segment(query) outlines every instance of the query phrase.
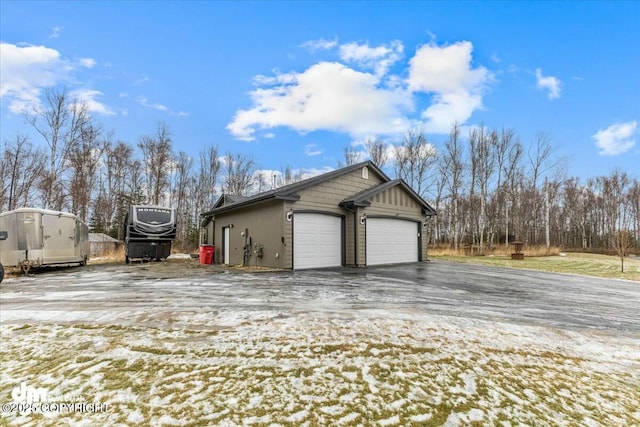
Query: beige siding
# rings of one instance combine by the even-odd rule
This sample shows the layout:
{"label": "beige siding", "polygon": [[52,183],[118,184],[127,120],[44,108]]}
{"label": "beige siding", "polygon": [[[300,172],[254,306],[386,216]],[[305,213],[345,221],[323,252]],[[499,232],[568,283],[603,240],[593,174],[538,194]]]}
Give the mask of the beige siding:
{"label": "beige siding", "polygon": [[301,191],[299,194],[301,198],[295,205],[294,209],[307,209],[324,210],[342,214],[344,210],[338,206],[341,201],[356,194],[371,188],[381,183],[381,180],[373,173],[369,171],[368,179],[362,178],[362,173],[360,169],[351,173],[317,185]]}
{"label": "beige siding", "polygon": [[284,232],[285,242],[283,246],[283,251],[284,255],[283,260],[283,264],[284,268],[293,269],[293,253],[292,249],[293,235],[293,221],[287,221],[286,218],[287,212],[294,209],[295,203],[291,202],[284,202],[283,205],[283,209],[282,216],[284,219]]}
{"label": "beige siding", "polygon": [[[350,242],[354,241],[353,240],[355,223],[354,225],[354,213],[350,212],[345,212],[345,241]],[[345,244],[345,261],[347,266],[354,266],[356,263],[355,258],[355,254],[354,245],[350,244]]]}
{"label": "beige siding", "polygon": [[[285,259],[282,242],[283,228],[282,201],[274,201],[267,203],[253,206],[226,214],[220,214],[216,216],[215,225],[215,237],[216,253],[215,257],[217,264],[223,261],[223,228],[233,224],[230,230],[230,265],[240,265],[243,261],[245,238],[241,233],[247,230],[252,246],[248,264],[252,266],[265,266],[281,268],[287,267],[283,261]],[[262,245],[263,251],[263,257],[258,257],[253,253],[256,245]]]}
{"label": "beige siding", "polygon": [[361,223],[361,219],[363,214],[367,212],[367,208],[357,208],[357,230],[356,237],[357,257],[357,261],[356,266],[366,266],[366,225]]}

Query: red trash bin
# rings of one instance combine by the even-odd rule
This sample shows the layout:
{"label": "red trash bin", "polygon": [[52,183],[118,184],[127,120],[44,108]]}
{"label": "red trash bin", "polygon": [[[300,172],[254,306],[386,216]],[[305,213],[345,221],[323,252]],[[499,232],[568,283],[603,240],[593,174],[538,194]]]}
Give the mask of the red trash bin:
{"label": "red trash bin", "polygon": [[200,264],[212,264],[213,262],[214,255],[215,251],[215,246],[213,245],[201,245],[200,247],[199,256]]}

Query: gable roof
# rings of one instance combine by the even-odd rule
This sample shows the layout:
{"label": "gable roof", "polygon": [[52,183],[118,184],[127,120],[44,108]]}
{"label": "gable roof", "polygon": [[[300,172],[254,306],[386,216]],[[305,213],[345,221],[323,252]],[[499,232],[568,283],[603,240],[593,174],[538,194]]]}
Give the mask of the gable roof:
{"label": "gable roof", "polygon": [[366,190],[351,197],[347,198],[340,202],[340,206],[349,207],[367,207],[371,205],[370,199],[375,196],[393,187],[399,186],[412,196],[413,199],[421,206],[423,214],[427,216],[432,216],[436,215],[436,210],[432,207],[402,179],[397,179],[390,181],[381,183],[376,186]]}
{"label": "gable roof", "polygon": [[248,206],[257,203],[272,199],[280,200],[297,201],[300,197],[297,192],[352,172],[365,167],[365,166],[378,175],[383,181],[387,182],[391,180],[386,174],[371,161],[365,161],[310,178],[258,194],[237,202],[220,206],[216,206],[211,210],[200,215],[206,217]]}
{"label": "gable roof", "polygon": [[120,241],[106,234],[102,233],[89,233],[88,238],[90,243],[97,243],[95,242],[101,243],[105,242],[114,243],[120,243]]}
{"label": "gable roof", "polygon": [[222,194],[218,199],[214,205],[213,209],[224,206],[243,201],[248,199],[250,197],[246,196],[226,194]]}

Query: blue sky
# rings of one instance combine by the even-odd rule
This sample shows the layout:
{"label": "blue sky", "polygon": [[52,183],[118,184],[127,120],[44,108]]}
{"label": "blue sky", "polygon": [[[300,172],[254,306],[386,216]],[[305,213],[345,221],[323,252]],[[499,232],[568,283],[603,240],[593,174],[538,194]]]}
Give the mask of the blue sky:
{"label": "blue sky", "polygon": [[32,133],[34,143],[40,142],[18,114],[21,108],[39,100],[46,89],[66,87],[72,94],[86,101],[97,121],[119,139],[135,145],[141,135],[153,134],[159,122],[165,122],[171,130],[176,151],[180,149],[195,157],[202,146],[216,143],[222,150],[251,155],[262,169],[277,170],[286,165],[317,171],[335,168],[348,143],[358,148],[368,138],[377,136],[390,143],[399,143],[407,129],[423,129],[437,148],[444,142],[454,120],[466,128],[483,124],[491,128],[513,128],[527,145],[541,132],[548,134],[558,156],[566,158],[569,176],[588,177],[608,174],[616,167],[640,177],[640,2],[160,2],[36,2],[0,1],[1,141],[11,140],[18,131]]}

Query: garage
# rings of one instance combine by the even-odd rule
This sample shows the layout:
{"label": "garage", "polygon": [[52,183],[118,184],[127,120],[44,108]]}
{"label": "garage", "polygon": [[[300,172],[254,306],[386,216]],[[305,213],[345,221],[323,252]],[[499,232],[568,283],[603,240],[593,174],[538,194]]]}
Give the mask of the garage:
{"label": "garage", "polygon": [[366,223],[366,261],[367,265],[373,265],[417,262],[419,250],[418,241],[418,223],[414,221],[388,218],[367,218]]}
{"label": "garage", "polygon": [[342,266],[342,217],[318,213],[296,213],[293,217],[293,247],[294,269],[306,269]]}
{"label": "garage", "polygon": [[436,212],[423,198],[401,179],[392,180],[372,162],[366,161],[271,189],[248,197],[223,194],[216,202],[213,209],[202,214],[202,244],[213,244],[218,248],[214,262],[284,269],[310,269],[345,266],[352,267],[421,261],[427,256],[427,233],[422,233],[423,227]]}

